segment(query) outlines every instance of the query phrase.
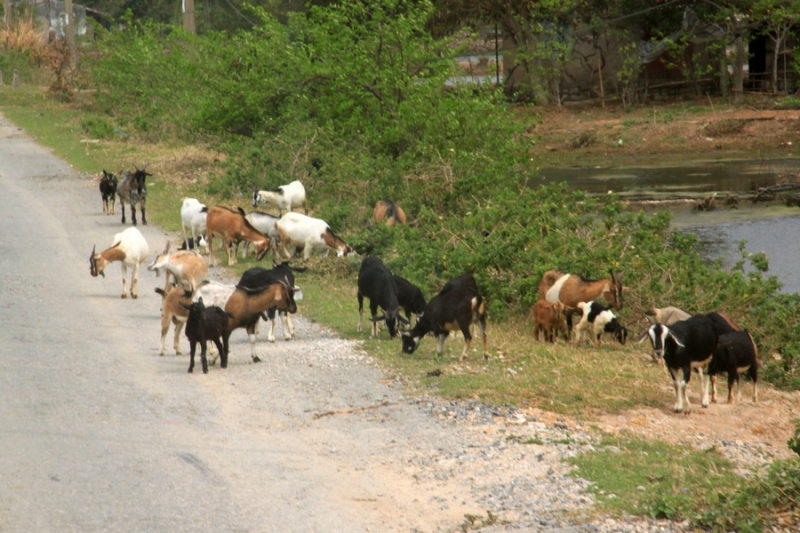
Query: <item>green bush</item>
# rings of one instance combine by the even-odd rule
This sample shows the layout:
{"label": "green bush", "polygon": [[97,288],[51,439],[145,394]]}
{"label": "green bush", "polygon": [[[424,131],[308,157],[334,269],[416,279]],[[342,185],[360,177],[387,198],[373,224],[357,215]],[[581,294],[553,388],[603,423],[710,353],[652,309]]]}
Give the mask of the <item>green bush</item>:
{"label": "green bush", "polygon": [[81,120],[80,125],[84,132],[92,138],[99,139],[106,139],[114,137],[115,130],[114,126],[105,119],[96,117],[89,117]]}

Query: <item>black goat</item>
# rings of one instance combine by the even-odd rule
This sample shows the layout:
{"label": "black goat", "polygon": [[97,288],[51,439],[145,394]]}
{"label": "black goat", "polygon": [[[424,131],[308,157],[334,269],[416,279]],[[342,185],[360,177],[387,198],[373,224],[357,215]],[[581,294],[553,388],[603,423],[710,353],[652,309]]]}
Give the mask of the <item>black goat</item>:
{"label": "black goat", "polygon": [[441,356],[445,340],[451,331],[461,330],[465,339],[465,346],[461,356],[461,360],[465,359],[468,353],[472,338],[470,327],[472,323],[478,323],[483,340],[483,356],[486,361],[489,357],[488,353],[486,329],[486,302],[479,293],[476,281],[472,275],[464,274],[451,280],[431,299],[419,320],[413,329],[402,336],[403,352],[411,354],[416,350],[422,339],[427,333],[432,332],[437,338],[437,355]]}
{"label": "black goat", "polygon": [[[190,364],[188,372],[192,373],[194,368],[196,347],[199,342],[201,348],[201,361],[203,373],[208,373],[207,350],[207,341],[212,341],[216,346],[223,362],[227,362],[228,350],[228,341],[230,334],[229,319],[233,316],[216,306],[204,307],[202,296],[198,301],[190,304],[181,302],[182,306],[188,310],[189,314],[185,328],[186,335],[190,343]],[[186,294],[192,294],[189,290]]]}
{"label": "black goat", "polygon": [[684,400],[686,404],[685,409],[687,413],[691,410],[687,392],[687,385],[690,380],[692,367],[698,371],[701,383],[702,393],[701,406],[708,407],[708,384],[702,369],[707,367],[717,346],[719,336],[714,321],[705,315],[695,315],[686,320],[676,322],[670,326],[654,324],[646,331],[639,341],[641,344],[649,335],[656,358],[663,358],[672,376],[677,400],[674,408],[676,412],[684,411]]}
{"label": "black goat", "polygon": [[746,331],[732,331],[720,335],[718,343],[709,365],[708,372],[712,379],[712,402],[716,402],[715,376],[719,373],[728,373],[728,404],[733,403],[733,383],[737,384],[737,401],[741,402],[741,374],[746,372],[753,382],[753,402],[757,402],[758,360],[757,349],[751,335]]}
{"label": "black goat", "polygon": [[146,165],[141,169],[135,166],[136,171],[132,173],[127,171],[122,173],[122,179],[117,189],[117,194],[119,197],[122,213],[122,223],[126,223],[125,210],[125,202],[130,205],[131,211],[132,225],[137,225],[135,206],[138,202],[140,206],[142,222],[145,226],[147,223],[145,213],[147,191],[146,184],[146,177],[153,175],[145,171]]}
{"label": "black goat", "polygon": [[[363,259],[360,269],[357,283],[358,289],[357,297],[359,306],[359,320],[357,330],[362,332],[363,308],[363,299],[368,297],[372,319],[372,336],[378,336],[378,321],[384,320],[388,329],[391,339],[397,336],[397,321],[408,322],[399,315],[400,305],[398,301],[395,282],[392,273],[378,257],[370,256]],[[383,315],[377,316],[378,306],[383,310]]]}
{"label": "black goat", "polygon": [[107,214],[115,214],[115,199],[118,183],[117,177],[113,174],[102,170],[103,176],[99,184],[99,189],[101,193],[103,205],[103,212]]}
{"label": "black goat", "polygon": [[[285,283],[295,290],[294,300],[302,300],[302,295],[295,283],[294,272],[301,273],[309,270],[305,267],[299,268],[290,266],[288,262],[278,262],[273,264],[273,269],[269,270],[259,267],[254,267],[246,271],[239,281],[238,286],[250,289],[256,289],[274,284]],[[267,341],[275,342],[274,332],[276,313],[280,316],[284,333],[284,338],[288,340],[292,339],[294,334],[294,328],[290,314],[284,310],[280,310],[277,305],[264,311],[262,317],[265,321],[269,321],[270,325]]]}
{"label": "black goat", "polygon": [[407,320],[410,321],[412,313],[420,317],[424,312],[427,304],[422,290],[407,280],[397,275],[393,275],[397,299],[400,306],[404,311]]}

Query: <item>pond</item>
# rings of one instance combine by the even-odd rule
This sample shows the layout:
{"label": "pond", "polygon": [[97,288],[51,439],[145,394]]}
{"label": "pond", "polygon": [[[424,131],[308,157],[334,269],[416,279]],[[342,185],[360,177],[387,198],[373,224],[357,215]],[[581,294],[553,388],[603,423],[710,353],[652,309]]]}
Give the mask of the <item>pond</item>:
{"label": "pond", "polygon": [[[540,177],[544,183],[565,182],[572,188],[584,190],[596,194],[605,194],[611,190],[626,200],[652,206],[651,202],[687,200],[683,203],[668,204],[674,214],[673,228],[696,233],[703,244],[702,255],[708,259],[722,258],[727,267],[733,266],[740,256],[738,249],[740,240],[747,240],[746,250],[753,253],[763,251],[769,259],[769,274],[777,276],[784,285],[783,292],[800,292],[800,208],[788,207],[776,201],[753,204],[750,200],[756,188],[774,184],[778,175],[790,176],[789,181],[800,181],[796,176],[800,167],[800,160],[783,159],[779,160],[693,162],[691,166],[652,168],[601,168],[541,169]],[[722,204],[712,212],[696,212],[692,206],[698,199],[707,197],[715,191],[722,201],[728,192],[739,199],[739,209],[727,209]]]}

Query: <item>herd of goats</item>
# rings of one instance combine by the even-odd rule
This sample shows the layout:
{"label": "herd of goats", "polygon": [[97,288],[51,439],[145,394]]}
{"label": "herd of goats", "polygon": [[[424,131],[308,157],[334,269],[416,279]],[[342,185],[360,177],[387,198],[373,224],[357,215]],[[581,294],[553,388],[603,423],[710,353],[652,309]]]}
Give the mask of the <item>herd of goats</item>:
{"label": "herd of goats", "polygon": [[[208,372],[207,343],[213,343],[211,364],[215,365],[214,346],[223,369],[227,367],[229,335],[236,329],[245,328],[250,339],[252,360],[256,363],[256,328],[260,318],[269,324],[268,341],[274,342],[276,315],[281,318],[285,339],[293,338],[292,316],[303,293],[295,286],[294,273],[307,270],[288,265],[300,247],[306,260],[315,252],[326,255],[333,249],[339,257],[358,254],[322,220],[292,211],[306,203],[305,189],[299,180],[273,190],[253,192],[253,207],[263,203],[277,208],[279,216],[217,206],[210,208],[193,198],[184,198],[181,212],[184,243],[180,250],[170,252],[170,242],[147,268],[166,277],[165,287],[155,289],[162,297],[161,345],[159,354],[163,356],[170,323],[174,326],[174,349],[180,355],[180,332],[185,328],[191,351],[189,372],[193,371],[196,348],[199,343],[203,373]],[[436,337],[438,357],[443,353],[444,342],[451,331],[463,333],[465,344],[460,359],[467,357],[472,340],[471,325],[478,324],[483,343],[483,358],[488,361],[486,304],[471,273],[450,279],[432,299],[426,302],[422,291],[407,280],[392,273],[377,256],[363,258],[358,277],[359,333],[362,329],[364,297],[369,300],[373,336],[377,336],[382,321],[393,339],[402,328],[402,352],[412,355],[426,334]],[[700,376],[703,408],[709,405],[709,377],[712,402],[716,402],[716,374],[728,373],[728,404],[733,402],[733,383],[741,399],[741,375],[748,375],[753,380],[753,402],[757,401],[758,355],[752,336],[724,314],[716,313],[690,315],[676,307],[653,308],[646,313],[651,325],[638,341],[651,340],[654,360],[664,362],[672,378],[676,397],[675,412],[690,412],[687,387],[693,368]],[[629,334],[611,310],[623,308],[623,272],[610,272],[610,277],[599,281],[552,270],[544,274],[539,287],[539,299],[532,308],[535,338],[555,343],[559,335],[580,345],[585,330],[598,348],[605,332],[624,345]],[[123,172],[120,179],[104,170],[100,185],[104,212],[114,215],[117,196],[125,223],[125,204],[129,204],[133,226],[115,235],[111,247],[98,253],[94,246],[90,260],[91,276],[104,275],[104,268],[111,262],[121,262],[123,288],[121,298],[127,298],[127,267],[132,268],[130,296],[137,299],[138,270],[149,254],[149,246],[137,226],[135,206],[139,204],[142,223],[146,225],[146,168],[135,167],[135,172]],[[199,249],[204,247],[211,263],[214,238],[222,239],[230,265],[235,264],[240,244],[245,258],[252,242],[257,261],[272,249],[277,256],[272,269],[251,267],[234,286],[207,280],[208,266]],[[376,204],[372,218],[387,225],[406,224],[405,212],[394,202],[383,200]],[[287,260],[276,260],[281,251]],[[410,328],[413,314],[417,320]]]}

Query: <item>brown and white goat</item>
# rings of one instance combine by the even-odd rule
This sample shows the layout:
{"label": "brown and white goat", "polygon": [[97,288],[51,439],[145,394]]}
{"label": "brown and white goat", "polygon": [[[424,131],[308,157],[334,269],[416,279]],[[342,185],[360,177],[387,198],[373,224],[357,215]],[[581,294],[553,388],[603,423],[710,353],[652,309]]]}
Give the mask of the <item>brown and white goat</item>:
{"label": "brown and white goat", "polygon": [[213,256],[213,249],[212,245],[213,237],[220,237],[223,241],[228,257],[228,266],[236,265],[236,258],[233,244],[241,240],[255,242],[256,260],[261,260],[268,251],[270,243],[269,238],[255,229],[241,211],[236,211],[220,206],[215,206],[208,211],[206,223],[207,236],[209,255]]}
{"label": "brown and white goat", "polygon": [[173,278],[175,284],[184,286],[193,293],[196,292],[198,285],[205,280],[208,274],[208,267],[204,259],[198,254],[193,251],[178,251],[171,254],[169,252],[171,243],[167,241],[164,251],[156,257],[154,261],[147,267],[149,271],[155,271],[158,276],[161,271],[165,271],[166,283],[164,289],[165,292],[170,288],[170,274]]}
{"label": "brown and white goat", "polygon": [[188,318],[189,312],[182,304],[192,304],[192,293],[181,287],[174,287],[168,292],[160,288],[156,288],[155,292],[161,295],[163,304],[161,324],[161,336],[159,356],[163,356],[165,352],[165,340],[171,323],[175,327],[174,337],[174,347],[176,355],[182,354],[179,344],[180,335],[185,325]]}
{"label": "brown and white goat", "polygon": [[552,343],[556,341],[559,331],[563,332],[565,340],[568,340],[568,335],[564,313],[565,306],[560,302],[550,303],[544,300],[538,300],[532,309],[534,320],[533,331],[535,339],[538,341],[540,331],[544,333],[544,339]]}
{"label": "brown and white goat", "polygon": [[392,227],[397,224],[406,224],[406,216],[404,212],[395,202],[388,200],[380,200],[375,205],[373,213],[373,219],[377,222],[385,221],[387,227]]}
{"label": "brown and white goat", "polygon": [[[324,252],[325,257],[331,249],[336,251],[339,257],[346,256],[355,252],[346,242],[335,234],[324,220],[310,217],[298,213],[288,212],[275,224],[281,241],[280,246],[287,258],[291,259],[296,253],[297,247],[304,247],[303,257],[306,261],[314,251]],[[291,253],[286,249],[291,247]]]}
{"label": "brown and white goat", "polygon": [[600,297],[604,297],[611,307],[618,310],[623,308],[623,290],[622,279],[624,271],[617,273],[610,271],[611,277],[599,280],[591,280],[575,274],[566,274],[552,269],[544,274],[539,287],[539,298],[551,303],[560,302],[566,306],[575,308],[579,302],[597,301]]}
{"label": "brown and white goat", "polygon": [[[282,282],[272,284],[256,289],[237,287],[228,299],[224,308],[225,312],[230,314],[230,331],[240,328],[246,328],[251,344],[251,355],[253,362],[261,362],[256,353],[256,326],[265,311],[275,306],[290,313],[296,313],[297,306],[294,300],[294,288],[286,283]],[[221,356],[221,367],[225,368],[227,364],[227,353]]]}
{"label": "brown and white goat", "polygon": [[96,244],[93,248],[90,258],[90,272],[93,277],[101,276],[105,277],[104,270],[108,264],[117,261],[121,262],[122,280],[123,288],[121,298],[127,298],[126,284],[127,270],[128,266],[133,269],[132,273],[130,294],[134,299],[138,298],[138,277],[140,264],[144,262],[149,252],[149,246],[140,231],[133,226],[114,236],[112,247],[96,254]]}

